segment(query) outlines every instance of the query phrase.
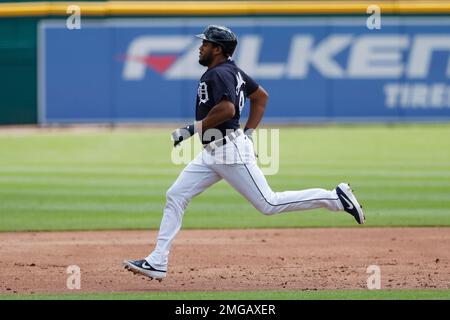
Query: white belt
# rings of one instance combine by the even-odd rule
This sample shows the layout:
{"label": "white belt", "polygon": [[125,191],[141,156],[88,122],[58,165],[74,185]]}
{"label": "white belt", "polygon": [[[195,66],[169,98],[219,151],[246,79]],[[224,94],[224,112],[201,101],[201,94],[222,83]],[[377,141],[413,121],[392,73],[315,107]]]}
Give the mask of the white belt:
{"label": "white belt", "polygon": [[219,140],[212,141],[212,142],[204,146],[205,150],[208,152],[215,150],[215,149],[224,145],[228,142],[232,142],[232,141],[236,140],[236,138],[242,135],[244,135],[243,131],[241,129],[237,129],[237,130],[227,135],[223,138]]}

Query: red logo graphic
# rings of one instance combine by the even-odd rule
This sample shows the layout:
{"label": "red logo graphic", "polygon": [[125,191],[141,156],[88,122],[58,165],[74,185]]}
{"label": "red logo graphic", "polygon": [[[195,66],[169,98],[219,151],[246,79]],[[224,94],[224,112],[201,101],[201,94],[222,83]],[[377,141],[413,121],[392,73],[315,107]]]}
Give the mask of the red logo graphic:
{"label": "red logo graphic", "polygon": [[118,60],[123,61],[129,60],[139,62],[146,65],[151,69],[155,71],[160,74],[162,74],[171,67],[171,65],[177,60],[177,55],[149,55],[147,56],[118,56]]}

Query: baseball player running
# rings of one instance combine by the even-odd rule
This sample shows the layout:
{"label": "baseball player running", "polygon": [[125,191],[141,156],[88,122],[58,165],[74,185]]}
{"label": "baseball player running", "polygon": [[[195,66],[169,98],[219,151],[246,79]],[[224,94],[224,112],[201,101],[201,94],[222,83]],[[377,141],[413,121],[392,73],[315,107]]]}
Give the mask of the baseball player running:
{"label": "baseball player running", "polygon": [[[192,198],[198,195],[212,185],[223,179],[239,192],[258,210],[267,216],[283,212],[325,208],[331,211],[345,211],[354,217],[358,224],[363,224],[365,220],[362,209],[348,183],[340,183],[333,191],[318,188],[295,191],[273,192],[257,164],[252,139],[252,133],[262,119],[268,99],[267,92],[233,62],[231,57],[237,45],[237,38],[231,30],[222,26],[211,25],[206,27],[203,33],[195,36],[203,40],[199,50],[199,63],[208,68],[199,81],[196,103],[196,122],[176,130],[171,134],[175,147],[198,132],[205,149],[187,165],[167,192],[166,202],[155,249],[143,260],[124,260],[124,267],[134,273],[141,274],[161,281],[167,275],[169,253],[172,243],[181,227],[184,212]],[[250,114],[243,132],[238,121],[246,98],[250,99]]]}

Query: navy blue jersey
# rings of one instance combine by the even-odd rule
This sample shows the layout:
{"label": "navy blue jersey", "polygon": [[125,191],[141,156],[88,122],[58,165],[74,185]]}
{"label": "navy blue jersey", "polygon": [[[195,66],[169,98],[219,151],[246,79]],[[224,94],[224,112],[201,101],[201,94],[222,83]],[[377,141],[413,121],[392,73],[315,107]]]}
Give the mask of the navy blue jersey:
{"label": "navy blue jersey", "polygon": [[[206,71],[201,78],[198,87],[198,92],[196,102],[196,120],[199,121],[204,119],[211,109],[221,101],[225,99],[233,103],[235,109],[235,113],[234,117],[214,127],[221,131],[223,138],[228,130],[240,128],[239,119],[247,97],[257,90],[258,85],[255,81],[239,68],[236,65],[233,60],[228,60]],[[211,141],[203,140],[203,144]],[[215,140],[213,137],[211,140]]]}

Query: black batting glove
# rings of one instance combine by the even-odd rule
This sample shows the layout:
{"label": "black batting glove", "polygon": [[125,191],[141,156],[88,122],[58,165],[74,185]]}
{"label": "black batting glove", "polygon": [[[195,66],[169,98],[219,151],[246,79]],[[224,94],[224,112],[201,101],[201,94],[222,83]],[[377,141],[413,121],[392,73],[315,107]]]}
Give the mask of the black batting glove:
{"label": "black batting glove", "polygon": [[182,128],[176,129],[172,134],[172,139],[174,143],[174,147],[178,146],[182,141],[186,140],[195,134],[196,132],[201,131],[201,121],[199,121],[192,124],[188,125]]}

